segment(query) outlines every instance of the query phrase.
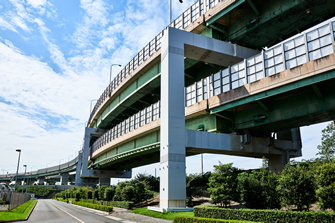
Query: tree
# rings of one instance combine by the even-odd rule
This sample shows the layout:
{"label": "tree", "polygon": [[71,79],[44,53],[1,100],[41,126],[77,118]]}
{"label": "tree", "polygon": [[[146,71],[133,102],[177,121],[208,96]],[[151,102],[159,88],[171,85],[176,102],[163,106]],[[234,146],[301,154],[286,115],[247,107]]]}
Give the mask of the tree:
{"label": "tree", "polygon": [[321,166],[317,167],[316,174],[316,179],[318,186],[316,193],[318,200],[318,206],[323,210],[330,208],[334,211],[335,211],[335,163],[331,164],[325,164]]}
{"label": "tree", "polygon": [[105,200],[110,201],[113,199],[115,192],[115,187],[111,186],[111,187],[106,189],[105,191],[105,195],[104,196]]}
{"label": "tree", "polygon": [[224,206],[227,207],[231,200],[235,201],[239,201],[239,195],[237,192],[237,175],[241,172],[238,168],[232,167],[232,163],[226,164],[221,164],[220,162],[220,165],[214,165],[215,170],[214,171],[211,175],[208,186],[209,184],[208,192],[210,195],[212,202],[216,204],[220,204],[220,206]]}
{"label": "tree", "polygon": [[238,176],[238,190],[240,193],[241,202],[245,202],[245,206],[249,208],[272,209],[278,209],[281,207],[280,204],[279,196],[276,190],[276,187],[278,183],[278,176],[274,173],[268,170],[268,163],[267,159],[263,158],[263,166],[259,172],[253,171],[250,173],[240,173]]}
{"label": "tree", "polygon": [[191,174],[187,176],[186,177],[186,203],[188,206],[192,206],[193,204],[193,198],[196,197],[200,197],[203,192],[202,190],[197,188],[198,180],[196,179],[199,179],[196,174]]}
{"label": "tree", "polygon": [[99,200],[99,190],[97,189],[96,188],[93,192],[93,199]]}
{"label": "tree", "polygon": [[321,155],[321,158],[325,160],[329,163],[332,163],[332,157],[334,156],[335,152],[335,127],[333,123],[329,123],[326,128],[322,130],[322,143],[316,148],[320,151],[315,155]]}
{"label": "tree", "polygon": [[132,186],[125,186],[122,191],[121,194],[121,199],[124,201],[133,201],[135,197],[135,188]]}
{"label": "tree", "polygon": [[105,191],[107,188],[107,186],[105,185],[103,185],[98,188],[99,194],[99,199],[102,200],[104,199]]}
{"label": "tree", "polygon": [[284,206],[290,206],[295,205],[299,211],[305,210],[309,210],[309,208],[316,200],[316,185],[314,173],[312,169],[314,166],[307,163],[301,163],[297,164],[292,161],[280,174],[278,181],[277,191],[281,194],[281,201]]}

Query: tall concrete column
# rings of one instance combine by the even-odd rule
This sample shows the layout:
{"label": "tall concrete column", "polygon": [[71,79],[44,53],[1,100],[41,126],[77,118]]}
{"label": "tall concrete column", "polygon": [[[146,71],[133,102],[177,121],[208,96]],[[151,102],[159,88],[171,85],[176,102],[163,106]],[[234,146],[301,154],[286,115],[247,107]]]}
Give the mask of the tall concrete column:
{"label": "tall concrete column", "polygon": [[[173,41],[173,38],[178,38],[170,34],[171,29],[167,29],[164,34],[162,41],[162,46],[161,50],[162,54],[161,59],[161,115],[160,144],[160,207],[165,209],[170,208],[186,208],[186,182],[185,159],[185,127],[184,82],[184,46],[178,41]],[[178,44],[177,46],[173,44]]]}
{"label": "tall concrete column", "polygon": [[61,174],[60,183],[62,185],[68,185],[69,179],[69,174],[67,173],[63,173]]}
{"label": "tall concrete column", "polygon": [[45,177],[38,177],[37,181],[38,185],[39,183],[43,183],[44,185]]}

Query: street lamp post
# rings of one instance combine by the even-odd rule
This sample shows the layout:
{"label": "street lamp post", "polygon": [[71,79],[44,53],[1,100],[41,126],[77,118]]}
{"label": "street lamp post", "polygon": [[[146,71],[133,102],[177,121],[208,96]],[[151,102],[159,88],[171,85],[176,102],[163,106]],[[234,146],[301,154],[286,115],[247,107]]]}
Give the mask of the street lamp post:
{"label": "street lamp post", "polygon": [[29,194],[30,192],[30,182],[31,184],[30,180],[31,182],[32,172],[32,168],[36,166],[32,166],[31,169],[31,171],[29,181]]}
{"label": "street lamp post", "polygon": [[23,165],[25,168],[25,170],[23,182],[22,192],[22,194],[24,190],[25,178],[27,165]]}
{"label": "street lamp post", "polygon": [[47,167],[49,163],[50,165],[50,162],[46,164],[46,173],[47,171]]}
{"label": "street lamp post", "polygon": [[59,171],[60,169],[60,164],[62,160],[63,160],[65,159],[61,159],[59,162]]}
{"label": "street lamp post", "polygon": [[69,168],[69,163],[70,157],[74,156],[72,155],[71,154],[68,158],[68,166]]}
{"label": "street lamp post", "polygon": [[92,103],[93,101],[97,101],[97,99],[92,99],[90,103],[90,115],[92,111]]}
{"label": "street lamp post", "polygon": [[18,149],[15,151],[19,152],[18,162],[16,174],[16,178],[15,182],[14,191],[16,192],[17,181],[18,177],[18,172],[20,159],[21,149]]}
{"label": "street lamp post", "polygon": [[[172,22],[172,0],[170,0],[170,23],[169,24],[173,23]],[[183,0],[179,0],[180,3],[183,3]]]}
{"label": "street lamp post", "polygon": [[113,66],[117,66],[121,67],[121,65],[119,64],[112,64],[110,67],[110,83],[111,83],[112,69]]}

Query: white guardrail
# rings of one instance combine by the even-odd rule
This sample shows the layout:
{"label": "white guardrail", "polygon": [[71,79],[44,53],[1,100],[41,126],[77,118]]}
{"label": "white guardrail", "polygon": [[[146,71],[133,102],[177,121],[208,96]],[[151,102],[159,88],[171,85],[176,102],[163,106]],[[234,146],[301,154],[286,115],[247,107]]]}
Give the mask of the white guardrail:
{"label": "white guardrail", "polygon": [[[185,88],[185,106],[187,107],[211,97],[242,86],[247,83],[251,83],[268,76],[274,75],[284,70],[296,67],[306,62],[320,58],[335,52],[333,48],[335,33],[335,18],[327,24],[320,24],[301,34],[272,47],[261,53],[209,76]],[[105,133],[98,139],[94,143],[90,149],[90,155],[94,152],[111,141],[135,129],[159,118],[160,116],[160,100],[158,102],[146,108],[118,124]]]}

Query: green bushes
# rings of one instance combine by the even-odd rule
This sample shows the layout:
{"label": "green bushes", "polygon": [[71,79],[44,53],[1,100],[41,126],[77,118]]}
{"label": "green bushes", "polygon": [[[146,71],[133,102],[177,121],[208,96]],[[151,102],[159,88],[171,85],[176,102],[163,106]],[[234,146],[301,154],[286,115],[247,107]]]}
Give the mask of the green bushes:
{"label": "green bushes", "polygon": [[173,223],[218,223],[222,222],[229,223],[251,223],[250,221],[246,221],[232,220],[214,219],[208,218],[190,217],[176,217],[173,219]]}
{"label": "green bushes", "polygon": [[263,210],[241,209],[230,209],[215,207],[194,207],[194,213],[195,217],[199,217],[219,219],[240,220],[246,220],[260,222],[294,223],[299,223],[322,222],[335,222],[335,213],[325,212],[316,212],[312,211],[308,212],[284,211],[274,210]]}
{"label": "green bushes", "polygon": [[325,164],[321,166],[318,167],[316,171],[316,181],[319,187],[316,191],[316,193],[318,200],[318,204],[322,210],[328,209],[329,208],[335,211],[335,163],[331,164]]}
{"label": "green bushes", "polygon": [[304,209],[308,211],[311,204],[315,203],[316,199],[315,193],[317,186],[315,180],[315,176],[313,171],[309,164],[305,163],[301,163],[294,166],[288,167],[283,170],[279,176],[277,190],[281,195],[280,200],[281,198],[282,205],[286,207],[292,205],[296,206],[299,211],[301,211]]}
{"label": "green bushes", "polygon": [[88,203],[75,201],[72,201],[72,205],[73,204],[85,207],[92,208],[98,210],[109,212],[113,211],[113,207],[102,205]]}
{"label": "green bushes", "polygon": [[[52,193],[54,189],[50,187],[40,186],[30,186],[30,193],[34,193],[35,195],[35,196],[39,197],[43,197],[47,196]],[[16,190],[18,192],[22,192],[22,187],[17,187]],[[24,187],[24,194],[26,191],[26,187],[25,189]],[[27,188],[28,192],[29,190],[29,188]]]}
{"label": "green bushes", "polygon": [[220,165],[214,165],[215,171],[216,172],[212,173],[210,178],[209,179],[209,184],[208,192],[213,203],[222,205],[221,206],[222,208],[223,204],[226,208],[227,207],[228,203],[229,205],[231,200],[235,201],[239,201],[239,195],[237,191],[237,183],[238,185],[237,176],[242,171],[234,167],[232,167],[232,163],[228,164],[221,164],[220,162]]}
{"label": "green bushes", "polygon": [[121,208],[130,209],[134,207],[134,202],[125,201],[99,201],[91,199],[81,199],[81,202],[96,204],[102,204],[102,202],[106,205],[108,206],[117,207]]}

